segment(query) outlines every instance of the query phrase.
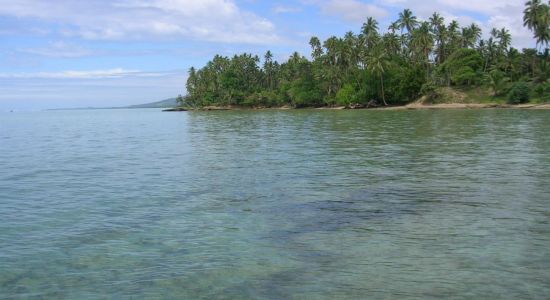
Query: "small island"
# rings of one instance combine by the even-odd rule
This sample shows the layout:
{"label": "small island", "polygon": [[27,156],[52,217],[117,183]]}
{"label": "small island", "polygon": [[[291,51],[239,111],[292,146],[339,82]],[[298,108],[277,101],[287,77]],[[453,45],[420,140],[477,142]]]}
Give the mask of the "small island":
{"label": "small island", "polygon": [[286,62],[280,63],[275,60],[272,52],[268,50],[262,60],[256,55],[245,53],[231,58],[217,55],[201,69],[190,68],[186,85],[188,95],[178,97],[179,106],[168,111],[276,108],[402,108],[407,109],[430,108],[548,108],[550,99],[550,61],[548,45],[550,38],[549,18],[550,6],[539,1],[528,1],[523,15],[524,25],[533,32],[538,47],[520,50],[511,47],[512,37],[507,28],[493,28],[487,37],[483,39],[482,30],[476,23],[463,27],[455,20],[449,23],[438,13],[433,13],[429,20],[421,21],[408,8],[401,12],[396,20],[385,30],[381,30],[378,21],[370,16],[363,25],[359,33],[349,32],[343,37],[331,37],[322,42],[317,36],[310,39],[311,60],[295,51]]}

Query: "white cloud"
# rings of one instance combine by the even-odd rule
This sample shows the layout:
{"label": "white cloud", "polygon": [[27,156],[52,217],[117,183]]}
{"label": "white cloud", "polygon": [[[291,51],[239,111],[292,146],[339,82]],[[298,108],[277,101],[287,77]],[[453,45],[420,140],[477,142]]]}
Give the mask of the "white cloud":
{"label": "white cloud", "polygon": [[[449,22],[456,19],[463,27],[476,22],[483,30],[485,38],[489,36],[489,32],[493,27],[498,28],[506,27],[512,35],[512,45],[517,48],[534,47],[535,42],[530,31],[523,27],[522,14],[524,7],[524,0],[499,0],[493,1],[477,0],[372,0],[301,0],[300,3],[318,6],[324,14],[336,16],[348,21],[356,23],[362,23],[370,16],[375,17],[383,24],[397,19],[397,12],[409,7],[420,20],[427,20],[433,12],[438,12]],[[393,11],[395,14],[389,15],[388,11]],[[381,30],[385,27],[381,25]]]}
{"label": "white cloud", "polygon": [[106,79],[136,77],[160,77],[173,74],[170,72],[147,72],[136,70],[128,70],[120,68],[114,68],[116,69],[78,71],[71,70],[56,72],[45,72],[23,73],[0,73],[0,79]]}
{"label": "white cloud", "polygon": [[324,14],[338,16],[348,21],[358,23],[362,23],[369,17],[380,18],[378,19],[384,18],[388,16],[388,11],[381,7],[377,5],[364,3],[356,0],[331,0],[329,1],[324,1],[320,2],[321,10]]}
{"label": "white cloud", "polygon": [[418,0],[378,0],[378,3],[399,9],[409,8],[422,19],[427,19],[434,12],[438,12],[445,17],[447,22],[453,20],[457,20],[461,25],[465,26],[473,22],[475,22],[482,27],[486,38],[489,34],[490,30],[494,27],[499,28],[505,27],[510,30],[513,40],[513,46],[518,48],[527,47],[534,47],[535,43],[530,32],[523,27],[522,16],[523,18],[524,1],[518,0],[499,0],[495,1],[475,0],[436,0],[432,1]]}
{"label": "white cloud", "polygon": [[279,5],[275,5],[272,9],[273,12],[277,14],[294,13],[301,12],[302,10],[302,8],[295,6],[289,6],[283,5],[277,4]]}
{"label": "white cloud", "polygon": [[57,42],[52,42],[46,47],[18,49],[18,52],[35,55],[49,57],[73,58],[77,58],[94,55],[98,53],[89,49],[76,45],[61,41],[55,41]]}
{"label": "white cloud", "polygon": [[146,103],[177,96],[185,93],[186,72],[178,71],[149,72],[117,68],[115,69],[80,71],[39,72],[19,73],[0,73],[0,110],[30,110],[69,107],[107,107]]}
{"label": "white cloud", "polygon": [[14,16],[20,18],[31,18],[53,23],[61,24],[61,32],[66,35],[90,39],[120,40],[150,38],[191,38],[208,41],[262,44],[270,44],[280,42],[281,38],[277,34],[274,25],[268,20],[250,12],[241,10],[232,0],[129,0],[107,1],[81,1],[61,0],[53,1],[31,0],[19,0],[15,1],[4,1],[0,7],[0,15]]}

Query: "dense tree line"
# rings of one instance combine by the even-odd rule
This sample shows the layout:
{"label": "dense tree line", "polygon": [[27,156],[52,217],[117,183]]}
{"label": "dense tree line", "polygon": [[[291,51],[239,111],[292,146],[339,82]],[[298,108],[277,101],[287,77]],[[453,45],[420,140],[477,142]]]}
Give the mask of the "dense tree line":
{"label": "dense tree line", "polygon": [[519,50],[511,47],[512,38],[507,28],[493,29],[487,39],[482,39],[482,29],[474,23],[463,28],[455,21],[448,23],[436,12],[426,21],[420,21],[410,10],[405,9],[383,34],[376,19],[368,18],[358,34],[349,31],[344,37],[331,37],[324,41],[311,37],[311,60],[296,52],[284,63],[274,61],[272,52],[268,51],[263,58],[250,54],[235,55],[231,58],[217,55],[201,69],[190,68],[186,87],[189,94],[181,100],[188,105],[197,106],[220,105],[263,106],[267,107],[287,105],[295,107],[309,107],[360,104],[397,105],[407,103],[423,95],[433,96],[437,89],[444,86],[469,88],[480,87],[491,90],[493,97],[515,93],[520,89],[539,97],[550,95],[550,63],[548,45],[550,38],[550,5],[537,0],[527,1],[524,13],[524,25],[532,31],[537,42],[537,48]]}

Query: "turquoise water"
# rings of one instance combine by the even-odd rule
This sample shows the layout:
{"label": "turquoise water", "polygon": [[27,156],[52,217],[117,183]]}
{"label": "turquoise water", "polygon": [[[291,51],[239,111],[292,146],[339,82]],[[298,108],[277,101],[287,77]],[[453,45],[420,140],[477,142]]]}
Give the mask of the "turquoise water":
{"label": "turquoise water", "polygon": [[550,293],[550,111],[500,110],[402,111],[320,111],[316,110],[165,113],[154,110],[87,110],[0,114],[0,298],[99,299],[149,298],[182,299],[380,299],[426,298],[545,299]]}

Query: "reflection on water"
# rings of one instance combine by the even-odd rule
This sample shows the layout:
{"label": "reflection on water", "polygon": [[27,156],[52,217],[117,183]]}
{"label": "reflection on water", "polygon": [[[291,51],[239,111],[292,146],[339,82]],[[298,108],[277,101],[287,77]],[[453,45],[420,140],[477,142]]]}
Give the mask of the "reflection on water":
{"label": "reflection on water", "polygon": [[201,112],[169,114],[151,110],[104,110],[0,114],[0,298],[127,298],[269,298],[273,299],[444,298],[545,298],[550,292],[550,184],[550,112],[505,110],[405,111],[271,111]]}

